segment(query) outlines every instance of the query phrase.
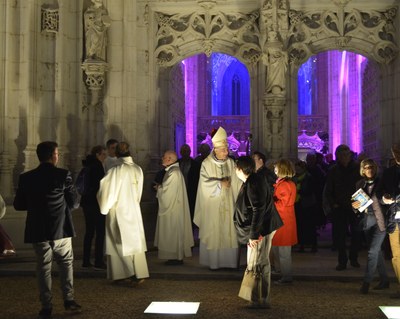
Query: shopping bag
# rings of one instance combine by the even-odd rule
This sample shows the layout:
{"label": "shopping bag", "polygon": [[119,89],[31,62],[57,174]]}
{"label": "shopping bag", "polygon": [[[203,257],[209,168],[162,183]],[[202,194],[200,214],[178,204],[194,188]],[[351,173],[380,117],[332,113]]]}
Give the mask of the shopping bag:
{"label": "shopping bag", "polygon": [[259,286],[261,279],[261,273],[257,266],[257,255],[258,248],[256,247],[251,249],[251,252],[249,258],[249,262],[246,268],[241,285],[238,296],[243,299],[250,301],[258,300],[258,296]]}
{"label": "shopping bag", "polygon": [[253,294],[256,296],[258,291],[258,286],[261,278],[260,274],[256,271],[254,270],[250,270],[246,269],[241,285],[238,296],[243,299],[249,301],[256,300],[259,298],[252,298]]}

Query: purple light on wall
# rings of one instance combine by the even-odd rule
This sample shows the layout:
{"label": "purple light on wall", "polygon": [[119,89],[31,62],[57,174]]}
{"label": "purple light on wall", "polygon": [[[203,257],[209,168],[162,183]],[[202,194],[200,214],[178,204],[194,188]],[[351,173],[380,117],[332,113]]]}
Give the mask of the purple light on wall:
{"label": "purple light on wall", "polygon": [[362,70],[361,65],[366,57],[350,52],[328,51],[329,71],[329,100],[330,106],[329,110],[330,138],[330,151],[334,152],[337,146],[341,144],[346,144],[354,151],[358,153],[362,151],[362,94],[361,90],[362,76]]}
{"label": "purple light on wall", "polygon": [[339,88],[342,81],[340,76],[341,72],[342,65],[341,56],[339,51],[330,51],[326,53],[328,56],[327,63],[328,61],[327,71],[329,75],[328,92],[329,122],[330,153],[333,153],[338,145],[341,144],[342,136],[341,128],[342,122],[342,112],[340,102],[341,101]]}
{"label": "purple light on wall", "polygon": [[197,147],[196,143],[194,136],[196,136],[197,122],[197,61],[196,56],[185,59],[182,63],[184,68],[185,84],[185,115],[186,119],[185,123],[186,129],[186,142],[190,147],[192,151],[191,155],[196,157],[197,151]]}

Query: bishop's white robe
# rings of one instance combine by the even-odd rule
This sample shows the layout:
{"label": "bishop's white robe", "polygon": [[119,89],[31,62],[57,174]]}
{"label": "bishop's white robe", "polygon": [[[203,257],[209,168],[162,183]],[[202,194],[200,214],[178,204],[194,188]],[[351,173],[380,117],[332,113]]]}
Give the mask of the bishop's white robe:
{"label": "bishop's white robe", "polygon": [[184,177],[180,170],[178,161],[165,169],[166,173],[160,186],[157,191],[157,195],[159,206],[156,228],[154,246],[158,248],[158,258],[163,259],[174,259],[181,260],[185,257],[189,257],[192,255],[191,248],[194,244],[189,206]]}
{"label": "bishop's white robe", "polygon": [[136,275],[137,278],[144,278],[149,277],[148,268],[145,253],[147,249],[143,224],[140,206],[143,186],[143,174],[142,170],[138,165],[134,163],[132,157],[122,157],[121,164],[110,169],[101,181],[97,197],[101,213],[106,215],[106,244],[107,266],[107,278],[114,280],[124,279]]}
{"label": "bishop's white robe", "polygon": [[[234,161],[230,158],[223,161],[217,160],[212,152],[202,163],[201,169],[195,209],[194,222],[199,228],[200,250],[199,260],[200,264],[209,266],[211,269],[224,268],[237,268],[237,263],[238,245],[235,227],[233,221],[234,207],[242,182],[236,177]],[[221,187],[221,180],[227,177],[231,179],[231,187],[227,189]]]}

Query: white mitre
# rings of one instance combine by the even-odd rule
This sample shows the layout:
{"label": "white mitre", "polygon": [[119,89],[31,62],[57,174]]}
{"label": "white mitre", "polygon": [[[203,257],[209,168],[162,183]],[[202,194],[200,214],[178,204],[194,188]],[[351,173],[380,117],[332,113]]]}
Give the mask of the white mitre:
{"label": "white mitre", "polygon": [[214,148],[223,147],[228,147],[227,138],[227,134],[225,130],[221,127],[219,127],[219,128],[215,134],[212,138],[212,141]]}

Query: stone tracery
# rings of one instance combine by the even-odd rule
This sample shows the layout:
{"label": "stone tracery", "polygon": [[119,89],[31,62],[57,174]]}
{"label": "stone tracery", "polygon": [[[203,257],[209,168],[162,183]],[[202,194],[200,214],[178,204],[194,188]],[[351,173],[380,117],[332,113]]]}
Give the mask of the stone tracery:
{"label": "stone tracery", "polygon": [[200,42],[200,45],[208,56],[213,52],[229,48],[230,54],[250,64],[257,63],[261,55],[261,50],[259,44],[259,32],[257,22],[259,14],[255,12],[249,14],[216,12],[212,14],[208,10],[201,12],[193,12],[186,14],[167,15],[159,12],[155,13],[155,18],[158,24],[158,30],[156,36],[157,43],[155,53],[157,63],[161,66],[171,66],[181,59],[185,57],[184,51],[188,50],[186,39],[191,39],[192,43]]}

